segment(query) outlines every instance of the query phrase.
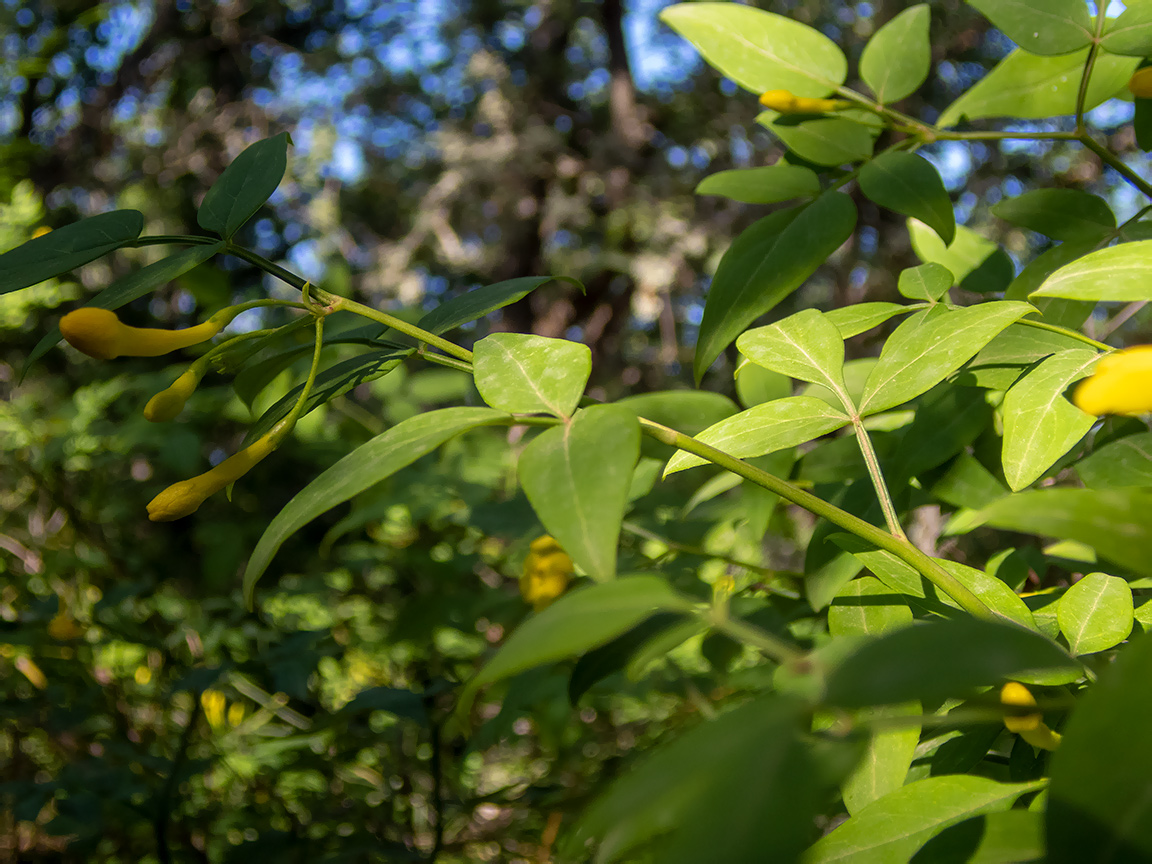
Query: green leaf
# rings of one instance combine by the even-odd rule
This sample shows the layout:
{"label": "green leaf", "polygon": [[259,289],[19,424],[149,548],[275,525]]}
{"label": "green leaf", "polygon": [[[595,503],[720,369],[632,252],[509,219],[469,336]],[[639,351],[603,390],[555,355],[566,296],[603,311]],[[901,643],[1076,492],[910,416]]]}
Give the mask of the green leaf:
{"label": "green leaf", "polygon": [[721,171],[705,178],[695,189],[697,195],[719,195],[740,202],[754,204],[775,203],[801,197],[816,197],[821,191],[818,176],[810,169],[800,166],[778,164],[772,166]]}
{"label": "green leaf", "polygon": [[1071,586],[1060,600],[1057,609],[1057,619],[1062,633],[1068,641],[1071,652],[1076,655],[1094,653],[1114,647],[1127,638],[1132,631],[1134,608],[1132,591],[1127,582],[1117,577],[1098,572],[1088,574]]}
{"label": "green leaf", "polygon": [[661,864],[695,864],[722,859],[727,864],[755,864],[796,861],[811,835],[811,820],[823,803],[823,798],[846,771],[857,749],[852,742],[826,742],[819,750],[800,736],[805,709],[798,702],[777,698],[761,698],[702,723],[624,771],[608,791],[587,808],[562,850],[566,860],[588,860],[587,842],[598,839],[594,862],[636,861],[638,852]]}
{"label": "green leaf", "polygon": [[1038,363],[1013,384],[1006,394],[1002,407],[1004,427],[1002,457],[1005,476],[1012,491],[1019,491],[1039,478],[1085,436],[1097,419],[1069,403],[1063,394],[1071,383],[1084,376],[1089,368],[1095,364],[1098,353],[1089,349],[1071,349],[1054,354]]}
{"label": "green leaf", "polygon": [[834,324],[844,340],[872,329],[898,315],[908,314],[920,307],[886,302],[867,302],[837,308],[824,314],[827,320]]}
{"label": "green leaf", "polygon": [[1098,489],[1122,487],[1152,487],[1152,432],[1145,432],[1125,437],[1106,444],[1075,464],[1075,468],[1085,486]]}
{"label": "green leaf", "polygon": [[848,195],[829,191],[802,208],[773,214],[755,223],[741,234],[723,256],[709,290],[698,338],[694,366],[697,381],[724,349],[757,318],[766,313],[800,286],[852,233],[856,220],[856,209]]}
{"label": "green leaf", "polygon": [[519,459],[518,476],[530,503],[546,529],[584,571],[597,580],[609,580],[615,576],[618,538],[634,468],[639,456],[640,430],[636,415],[626,408],[614,405],[598,405],[581,410],[569,421],[544,431],[525,448]]}
{"label": "green leaf", "polygon": [[1097,302],[1106,301],[1121,301],[1128,302],[1152,300],[1152,240],[1115,245],[1092,252],[1057,270],[1030,296],[1037,297],[1056,297]]}
{"label": "green leaf", "polygon": [[955,280],[954,274],[941,264],[931,262],[903,270],[898,278],[898,290],[901,295],[913,300],[919,300],[935,303],[945,295]]}
{"label": "green leaf", "polygon": [[853,635],[879,636],[909,625],[913,622],[913,614],[903,597],[874,577],[862,576],[849,582],[837,593],[828,610],[828,628],[832,636]]}
{"label": "green leaf", "polygon": [[672,390],[646,393],[621,398],[613,404],[626,408],[638,416],[672,428],[689,435],[695,435],[704,429],[736,413],[738,408],[728,397],[708,391],[690,390]]}
{"label": "green leaf", "polygon": [[1079,241],[1087,236],[1101,236],[1116,228],[1115,216],[1105,201],[1097,196],[1077,189],[1039,189],[1015,197],[1003,199],[991,208],[994,215],[1010,223],[1061,241]]}
{"label": "green leaf", "polygon": [[0,256],[0,295],[25,288],[67,272],[128,244],[139,236],[143,228],[143,214],[134,210],[118,210],[83,219],[32,239]]}
{"label": "green leaf", "polygon": [[439,335],[465,324],[479,319],[492,312],[509,305],[527,296],[540,286],[551,281],[564,281],[582,289],[581,283],[571,277],[520,277],[477,288],[443,302],[422,317],[417,324],[419,328]]}
{"label": "green leaf", "polygon": [[1083,348],[1084,343],[1065,335],[1018,324],[1014,324],[1002,331],[965,366],[953,379],[957,383],[967,386],[982,387],[1007,391],[1024,372],[1027,367],[1048,356],[1066,350]]}
{"label": "green leaf", "polygon": [[469,682],[460,699],[459,709],[466,710],[479,688],[537,666],[580,655],[623,634],[654,614],[662,611],[691,612],[692,604],[680,595],[661,577],[654,575],[636,575],[578,588],[564,595],[540,612],[531,616],[512,633],[495,654]]}
{"label": "green leaf", "polygon": [[869,377],[859,406],[861,413],[873,414],[906,402],[926,392],[958,369],[1005,328],[1034,309],[1025,302],[997,301],[949,311],[940,305],[915,314],[900,324],[886,342],[877,363]]}
{"label": "green leaf", "polygon": [[1082,695],[1064,730],[1062,745],[1051,757],[1051,781],[1046,819],[1049,864],[1115,864],[1152,861],[1152,798],[1149,794],[1149,774],[1152,763],[1152,735],[1148,735],[1148,720],[1152,715],[1152,637],[1144,634],[1121,652],[1114,663],[1101,668],[1099,681]]}
{"label": "green leaf", "polygon": [[933,496],[955,507],[980,508],[1008,494],[1008,492],[980,462],[966,452],[961,452],[949,470],[930,490]]}
{"label": "green leaf", "polygon": [[947,247],[937,233],[919,220],[909,219],[907,224],[913,249],[922,262],[939,264],[952,274],[955,284],[959,284],[980,267],[998,248],[995,244],[965,226],[956,226],[955,239]]}
{"label": "green leaf", "polygon": [[[195,246],[148,265],[118,280],[107,288],[91,297],[84,306],[113,310],[117,309],[153,291],[157,288],[177,278],[222,250],[223,242]],[[21,378],[31,365],[44,355],[62,339],[58,325],[38,342],[25,360],[21,372]]]}
{"label": "green leaf", "polygon": [[281,133],[276,136],[258,141],[244,150],[223,172],[206,194],[196,214],[199,227],[218,234],[227,240],[254,215],[275,191],[283,178],[286,169],[288,133]]}
{"label": "green leaf", "polygon": [[825,701],[830,705],[849,708],[906,702],[915,699],[928,702],[964,695],[977,688],[994,684],[1024,671],[1052,669],[1061,670],[1076,668],[1076,664],[1060,647],[1037,632],[1013,625],[989,622],[963,616],[945,620],[932,620],[898,630],[862,646],[828,675]]}
{"label": "green leaf", "polygon": [[850,411],[853,407],[847,392],[843,374],[844,360],[844,339],[836,325],[823,313],[813,309],[806,309],[771,325],[746,332],[737,341],[738,348],[745,357],[760,366],[796,379],[825,386],[840,396],[842,404]]}
{"label": "green leaf", "polygon": [[[1018,809],[1011,809],[977,816],[952,825],[929,840],[911,860],[910,864],[1009,864],[1045,860],[1045,851],[1042,813]],[[1032,748],[1022,739],[1018,739],[1031,754]]]}
{"label": "green leaf", "polygon": [[801,97],[823,97],[845,82],[847,74],[847,62],[842,51],[834,42],[813,28],[783,16],[732,3],[695,2],[677,4],[664,9],[659,16],[662,21],[694,45],[708,64],[749,91],[758,94],[775,89],[785,89]]}
{"label": "green leaf", "polygon": [[926,2],[905,9],[876,31],[865,47],[860,59],[860,76],[882,104],[891,104],[911,95],[926,79],[930,70],[931,50],[929,39],[930,11]]}
{"label": "green leaf", "polygon": [[872,155],[875,136],[867,125],[841,117],[800,118],[796,115],[783,115],[771,110],[765,110],[756,117],[757,122],[779,137],[788,149],[808,162],[823,166],[832,166],[863,161]]}
{"label": "green leaf", "polygon": [[1093,547],[1100,556],[1141,575],[1152,576],[1152,533],[1145,514],[1152,513],[1152,492],[1138,489],[1099,490],[1064,488],[1049,488],[1018,493],[994,502],[979,511],[976,517],[980,523],[999,528],[1081,542]]}
{"label": "green leaf", "polygon": [[507,414],[492,409],[477,407],[454,407],[425,413],[404,421],[353,450],[313,480],[291,499],[266,528],[247,564],[243,578],[243,591],[248,608],[252,607],[255,584],[287,537],[319,515],[375,485],[435,449],[455,435],[477,427],[508,422]]}
{"label": "green leaf", "polygon": [[1084,0],[967,0],[978,10],[1024,50],[1037,55],[1062,55],[1086,47],[1092,40],[1095,31]]}
{"label": "green leaf", "polygon": [[790,377],[767,369],[744,358],[737,366],[734,374],[736,391],[740,402],[746,408],[792,395],[792,381]]}
{"label": "green leaf", "polygon": [[591,371],[591,352],[588,346],[571,341],[517,333],[496,333],[481,339],[474,347],[473,366],[476,386],[482,398],[492,407],[510,413],[534,413],[547,412],[563,418],[571,415],[578,405]]}
{"label": "green leaf", "polygon": [[[849,417],[819,399],[805,396],[796,396],[759,404],[722,421],[694,436],[700,441],[738,458],[756,457],[790,448],[814,439],[840,428],[850,422]],[[664,471],[665,477],[682,470],[707,463],[703,458],[681,450],[672,457]]]}
{"label": "green leaf", "polygon": [[[954,126],[962,120],[1003,116],[1036,119],[1075,114],[1079,85],[1089,49],[1083,49],[1070,54],[1046,58],[1017,49],[1000,62],[982,79],[950,105],[939,118],[938,125],[942,127]],[[1140,62],[1138,58],[1128,58],[1102,53],[1097,56],[1084,107],[1089,110],[1121,92]]]}
{"label": "green leaf", "polygon": [[1152,4],[1142,0],[1136,0],[1127,4],[1127,8],[1108,26],[1100,46],[1109,53],[1144,58],[1152,55]]}
{"label": "green leaf", "polygon": [[804,858],[805,864],[828,864],[841,861],[853,864],[893,864],[906,861],[935,834],[952,825],[980,814],[1009,809],[1014,801],[1023,794],[1044,787],[1043,781],[1014,784],[1004,784],[978,776],[948,775],[922,779],[896,790],[869,805],[814,844]]}
{"label": "green leaf", "polygon": [[[853,815],[860,813],[866,806],[903,786],[915,754],[921,731],[920,722],[907,722],[874,731],[862,758],[852,773],[842,784],[841,791],[846,809]],[[888,719],[920,715],[923,710],[919,702],[911,702],[903,705],[883,706],[861,709],[855,713],[855,722],[864,722],[870,719]],[[861,580],[854,580],[850,585]]]}
{"label": "green leaf", "polygon": [[858,180],[861,191],[876,204],[907,216],[913,217],[932,228],[946,246],[954,241],[956,230],[955,219],[950,199],[936,168],[921,156],[899,151],[891,151],[880,155],[862,167]]}
{"label": "green leaf", "polygon": [[568,685],[568,696],[571,706],[577,706],[582,696],[598,682],[625,669],[629,662],[643,646],[687,621],[700,622],[696,617],[687,618],[682,614],[671,612],[660,612],[648,618],[626,632],[583,654],[572,669]]}
{"label": "green leaf", "polygon": [[900,455],[893,469],[886,467],[891,488],[899,489],[913,477],[918,477],[944,463],[973,443],[990,424],[993,412],[983,392],[970,388],[943,386],[930,392],[918,404],[913,422],[905,428],[896,452]]}

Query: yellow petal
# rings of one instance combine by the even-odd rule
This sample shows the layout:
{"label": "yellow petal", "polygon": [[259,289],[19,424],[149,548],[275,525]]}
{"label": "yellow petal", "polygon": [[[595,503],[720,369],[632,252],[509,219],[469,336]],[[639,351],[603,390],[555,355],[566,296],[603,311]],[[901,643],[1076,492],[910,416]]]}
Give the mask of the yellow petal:
{"label": "yellow petal", "polygon": [[[1025,686],[1016,682],[1009,682],[1003,686],[1000,695],[1001,704],[1012,706],[1029,707],[1036,705],[1035,699]],[[1036,729],[1042,726],[1042,715],[1037,713],[1023,716],[1004,716],[1003,721],[1005,726],[1010,732],[1019,733]]]}
{"label": "yellow petal", "polygon": [[205,500],[242,476],[276,448],[271,435],[265,435],[249,446],[235,454],[204,474],[171,485],[156,496],[147,506],[150,521],[171,521],[193,514]]}
{"label": "yellow petal", "polygon": [[519,584],[523,599],[532,605],[536,611],[540,611],[562,594],[566,589],[573,571],[573,563],[554,538],[544,535],[530,543],[530,551],[525,559],[523,572]]}
{"label": "yellow petal", "polygon": [[1152,98],[1152,67],[1147,67],[1137,71],[1132,77],[1128,84],[1128,88],[1133,95],[1140,98]]}
{"label": "yellow petal", "polygon": [[243,703],[238,702],[231,705],[228,709],[227,716],[228,724],[233,727],[237,726],[243,721],[245,714],[245,708]]}
{"label": "yellow petal", "polygon": [[1124,415],[1139,415],[1152,411],[1152,345],[1143,345],[1107,354],[1099,360],[1092,375],[1078,385],[1073,395],[1073,401],[1082,411],[1098,416],[1107,414]]}
{"label": "yellow petal", "polygon": [[797,99],[790,91],[783,89],[778,89],[764,92],[759,98],[761,105],[781,113],[792,113],[796,111],[795,106]]}
{"label": "yellow petal", "polygon": [[210,320],[196,326],[180,330],[168,330],[152,328],[137,328],[123,324],[113,311],[92,307],[84,307],[65,314],[60,323],[61,333],[67,341],[80,351],[98,359],[113,359],[119,356],[158,356],[208,340],[217,334],[224,325],[218,320]]}
{"label": "yellow petal", "polygon": [[147,404],[143,412],[145,418],[151,422],[166,422],[174,419],[181,413],[187,400],[195,390],[201,377],[197,369],[191,368],[179,377],[166,389],[154,395]]}

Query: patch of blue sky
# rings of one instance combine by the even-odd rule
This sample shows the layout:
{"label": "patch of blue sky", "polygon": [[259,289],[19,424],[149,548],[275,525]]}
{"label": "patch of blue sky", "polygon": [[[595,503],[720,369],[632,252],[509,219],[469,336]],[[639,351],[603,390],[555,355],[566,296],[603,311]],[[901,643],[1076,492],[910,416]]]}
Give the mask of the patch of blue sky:
{"label": "patch of blue sky", "polygon": [[934,165],[948,190],[955,190],[964,186],[973,168],[972,154],[968,145],[962,142],[952,141],[943,141],[921,148],[918,153]]}
{"label": "patch of blue sky", "polygon": [[1135,108],[1134,103],[1120,99],[1109,99],[1085,115],[1086,121],[1095,128],[1109,131],[1131,122],[1134,116]]}

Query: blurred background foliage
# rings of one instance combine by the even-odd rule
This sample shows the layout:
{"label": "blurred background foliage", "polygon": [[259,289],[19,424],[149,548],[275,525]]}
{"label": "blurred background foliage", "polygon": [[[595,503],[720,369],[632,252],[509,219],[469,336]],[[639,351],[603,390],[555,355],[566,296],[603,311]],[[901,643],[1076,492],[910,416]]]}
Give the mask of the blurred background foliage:
{"label": "blurred background foliage", "polygon": [[[0,861],[246,861],[261,853],[285,861],[546,860],[565,818],[651,738],[714,712],[714,704],[772,674],[729,642],[658,620],[627,645],[584,664],[581,692],[570,693],[569,668],[536,670],[490,692],[478,710],[482,725],[468,744],[440,735],[455,687],[527,612],[515,581],[538,524],[513,480],[517,440],[484,430],[456,442],[294,537],[248,614],[239,597],[238,571],[266,524],[300,486],[354,445],[418,411],[474,398],[463,374],[415,365],[358,388],[308,416],[278,455],[186,521],[160,526],[144,520],[144,503],[160,488],[234,452],[253,413],[220,376],[201,388],[178,423],[150,426],[139,409],[176,371],[140,359],[101,364],[61,347],[23,375],[23,358],[70,304],[162,254],[140,248],[0,300],[0,766]],[[0,26],[0,251],[41,230],[120,206],[142,210],[150,234],[192,230],[196,204],[224,166],[251,142],[287,129],[294,139],[286,182],[238,240],[333,290],[414,314],[473,286],[531,273],[576,276],[587,293],[557,282],[480,323],[470,335],[509,329],[586,341],[594,350],[594,397],[690,386],[689,364],[708,280],[730,239],[765,210],[692,192],[713,171],[774,163],[784,152],[755,122],[756,99],[703,68],[690,47],[655,20],[663,0],[338,2],[2,0]],[[742,612],[813,646],[820,637],[787,581],[813,527],[801,514],[776,509],[770,495],[679,474],[666,484],[639,483],[625,538],[622,571],[658,567],[684,590],[703,593],[733,565],[777,578],[745,597]],[[958,220],[1003,243],[1019,268],[1043,247],[1044,238],[994,221],[987,207],[1038,182],[1103,193],[1122,219],[1136,210],[1129,189],[1091,155],[1062,143],[938,144],[925,150],[956,194]],[[861,219],[853,238],[774,315],[894,297],[897,272],[915,263],[903,224],[857,195]],[[1007,40],[959,0],[932,3],[936,74],[901,110],[930,119],[1011,49]],[[222,305],[284,291],[238,260],[223,258],[127,310],[127,318],[181,327]],[[895,1],[775,0],[760,5],[822,29],[855,61],[870,33],[907,5]],[[1148,168],[1130,138],[1131,106],[1113,101],[1089,116],[1134,167]],[[804,469],[815,484],[852,474],[832,442]],[[733,396],[731,354],[714,365],[704,386]],[[257,399],[257,411],[289,390],[287,372]],[[853,356],[875,353],[875,335],[851,340]],[[1134,339],[1149,329],[1142,312],[1123,323]]]}

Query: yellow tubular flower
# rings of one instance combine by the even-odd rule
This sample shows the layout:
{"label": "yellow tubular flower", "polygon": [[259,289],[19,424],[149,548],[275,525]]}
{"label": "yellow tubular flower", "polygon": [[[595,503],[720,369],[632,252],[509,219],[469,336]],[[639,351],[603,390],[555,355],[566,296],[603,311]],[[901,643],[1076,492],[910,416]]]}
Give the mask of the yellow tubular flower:
{"label": "yellow tubular flower", "polygon": [[245,707],[241,702],[235,702],[228,708],[227,719],[230,726],[235,727],[239,725],[243,721],[245,714]]}
{"label": "yellow tubular flower", "polygon": [[1128,88],[1133,95],[1139,98],[1152,98],[1152,67],[1146,67],[1139,70],[1133,75],[1128,83]]}
{"label": "yellow tubular flower", "polygon": [[175,382],[166,389],[154,395],[145,406],[143,413],[146,419],[152,422],[166,422],[174,419],[181,413],[187,400],[195,390],[202,376],[203,372],[194,365],[177,378]]}
{"label": "yellow tubular flower", "polygon": [[1109,353],[1098,360],[1092,375],[1078,385],[1073,395],[1073,402],[1084,412],[1098,416],[1108,414],[1133,416],[1152,412],[1152,345],[1144,345]]}
{"label": "yellow tubular flower", "polygon": [[172,521],[194,513],[206,499],[242,476],[275,449],[277,443],[270,433],[201,475],[173,484],[157,495],[147,506],[150,521]]}
{"label": "yellow tubular flower", "polygon": [[228,322],[219,320],[216,316],[201,324],[181,330],[170,330],[131,327],[122,323],[113,311],[92,307],[83,307],[66,314],[60,321],[60,333],[74,347],[84,353],[97,359],[108,360],[121,356],[158,356],[208,340],[217,334]]}
{"label": "yellow tubular flower", "polygon": [[850,106],[851,103],[844,100],[797,97],[788,90],[778,89],[765,92],[759,98],[760,103],[764,106],[781,114],[815,114],[833,112]]}
{"label": "yellow tubular flower", "polygon": [[201,702],[205,716],[210,726],[214,729],[222,728],[225,723],[225,714],[226,696],[221,692],[209,689],[204,691],[201,695]]}
{"label": "yellow tubular flower", "polygon": [[532,604],[535,611],[540,612],[563,593],[567,586],[573,571],[573,562],[553,537],[544,535],[531,542],[529,553],[525,560],[523,573],[519,581],[521,594],[525,601]]}
{"label": "yellow tubular flower", "polygon": [[[1008,731],[1018,734],[1031,745],[1040,749],[1055,750],[1059,745],[1062,737],[1045,725],[1041,713],[1035,713],[1022,716],[1004,716],[1003,721]],[[1000,700],[1003,705],[1027,707],[1036,706],[1035,699],[1026,687],[1016,682],[1009,682],[1001,689]]]}

